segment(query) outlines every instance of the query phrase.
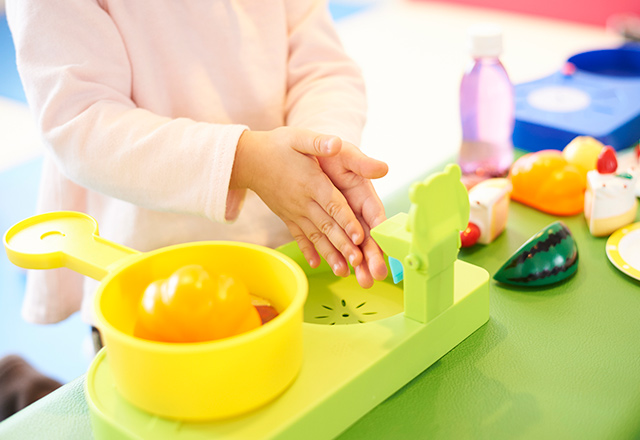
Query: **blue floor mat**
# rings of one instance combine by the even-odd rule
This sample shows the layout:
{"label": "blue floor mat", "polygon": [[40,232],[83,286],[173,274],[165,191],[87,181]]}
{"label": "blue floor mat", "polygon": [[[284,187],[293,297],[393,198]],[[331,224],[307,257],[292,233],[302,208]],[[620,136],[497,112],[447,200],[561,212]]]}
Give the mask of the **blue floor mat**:
{"label": "blue floor mat", "polygon": [[[0,357],[9,354],[17,354],[22,356],[41,372],[65,383],[74,379],[87,371],[90,360],[82,347],[90,333],[88,325],[82,322],[78,313],[58,324],[38,325],[27,323],[21,318],[21,310],[25,281],[25,271],[10,263],[3,248],[0,254]],[[38,158],[0,173],[0,231],[2,235],[12,225],[34,214],[42,160]]]}

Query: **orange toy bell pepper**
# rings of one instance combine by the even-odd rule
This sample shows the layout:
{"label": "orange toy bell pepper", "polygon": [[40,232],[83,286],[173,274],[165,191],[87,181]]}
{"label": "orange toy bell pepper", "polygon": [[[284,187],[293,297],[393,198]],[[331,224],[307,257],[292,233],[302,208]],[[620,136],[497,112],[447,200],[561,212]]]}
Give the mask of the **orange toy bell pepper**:
{"label": "orange toy bell pepper", "polygon": [[251,303],[251,298],[244,284],[234,278],[224,274],[212,276],[199,265],[188,265],[177,270],[167,279],[158,280],[150,284],[146,289],[139,304],[137,320],[134,331],[134,335],[141,338],[165,342],[201,342],[224,338],[248,331],[261,326],[261,319],[256,309]]}
{"label": "orange toy bell pepper", "polygon": [[513,165],[510,172],[510,177],[513,189],[511,195],[512,200],[525,204],[544,212],[555,215],[564,216],[574,215],[583,212],[584,206],[584,195],[586,188],[586,180],[583,172],[573,165],[567,162],[560,151],[552,150],[544,150],[533,153],[529,153],[519,158]]}

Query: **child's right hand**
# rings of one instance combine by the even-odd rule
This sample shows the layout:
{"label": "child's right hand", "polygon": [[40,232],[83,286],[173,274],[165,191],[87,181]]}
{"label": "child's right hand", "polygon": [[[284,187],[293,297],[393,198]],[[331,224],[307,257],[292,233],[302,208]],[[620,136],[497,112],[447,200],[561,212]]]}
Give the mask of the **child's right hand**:
{"label": "child's right hand", "polygon": [[335,274],[339,276],[349,276],[348,261],[354,268],[362,263],[363,256],[359,246],[365,236],[365,231],[344,196],[320,167],[317,157],[328,157],[337,155],[343,146],[339,137],[319,134],[308,130],[288,127],[282,127],[271,131],[244,131],[239,140],[230,185],[231,189],[250,189],[260,196],[269,208],[284,221],[311,267],[317,267],[320,263],[319,252],[329,264]]}

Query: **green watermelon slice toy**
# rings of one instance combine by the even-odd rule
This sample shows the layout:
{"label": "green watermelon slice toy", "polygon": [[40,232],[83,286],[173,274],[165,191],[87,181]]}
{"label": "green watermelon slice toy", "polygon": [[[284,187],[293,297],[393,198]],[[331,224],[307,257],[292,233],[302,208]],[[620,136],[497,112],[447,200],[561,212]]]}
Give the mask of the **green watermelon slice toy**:
{"label": "green watermelon slice toy", "polygon": [[493,278],[502,283],[523,286],[541,286],[556,283],[569,277],[577,271],[578,263],[578,251],[576,243],[568,227],[560,220],[545,227],[524,243],[496,273]]}

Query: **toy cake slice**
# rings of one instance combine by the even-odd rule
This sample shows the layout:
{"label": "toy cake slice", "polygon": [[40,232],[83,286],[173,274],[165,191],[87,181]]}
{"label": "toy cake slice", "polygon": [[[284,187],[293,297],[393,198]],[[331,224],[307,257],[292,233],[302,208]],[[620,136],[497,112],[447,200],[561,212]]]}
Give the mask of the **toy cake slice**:
{"label": "toy cake slice", "polygon": [[638,203],[635,192],[638,176],[638,168],[632,165],[626,172],[616,173],[617,165],[615,154],[612,149],[606,152],[607,160],[603,151],[603,162],[610,165],[599,166],[597,170],[587,172],[587,189],[585,195],[584,213],[590,232],[593,236],[607,236],[622,227],[635,221]]}
{"label": "toy cake slice", "polygon": [[483,181],[469,190],[470,210],[470,222],[475,224],[480,229],[480,235],[478,239],[478,243],[485,244],[491,243],[496,237],[502,233],[506,226],[508,215],[510,196],[512,186],[509,180],[505,178],[494,178]]}

